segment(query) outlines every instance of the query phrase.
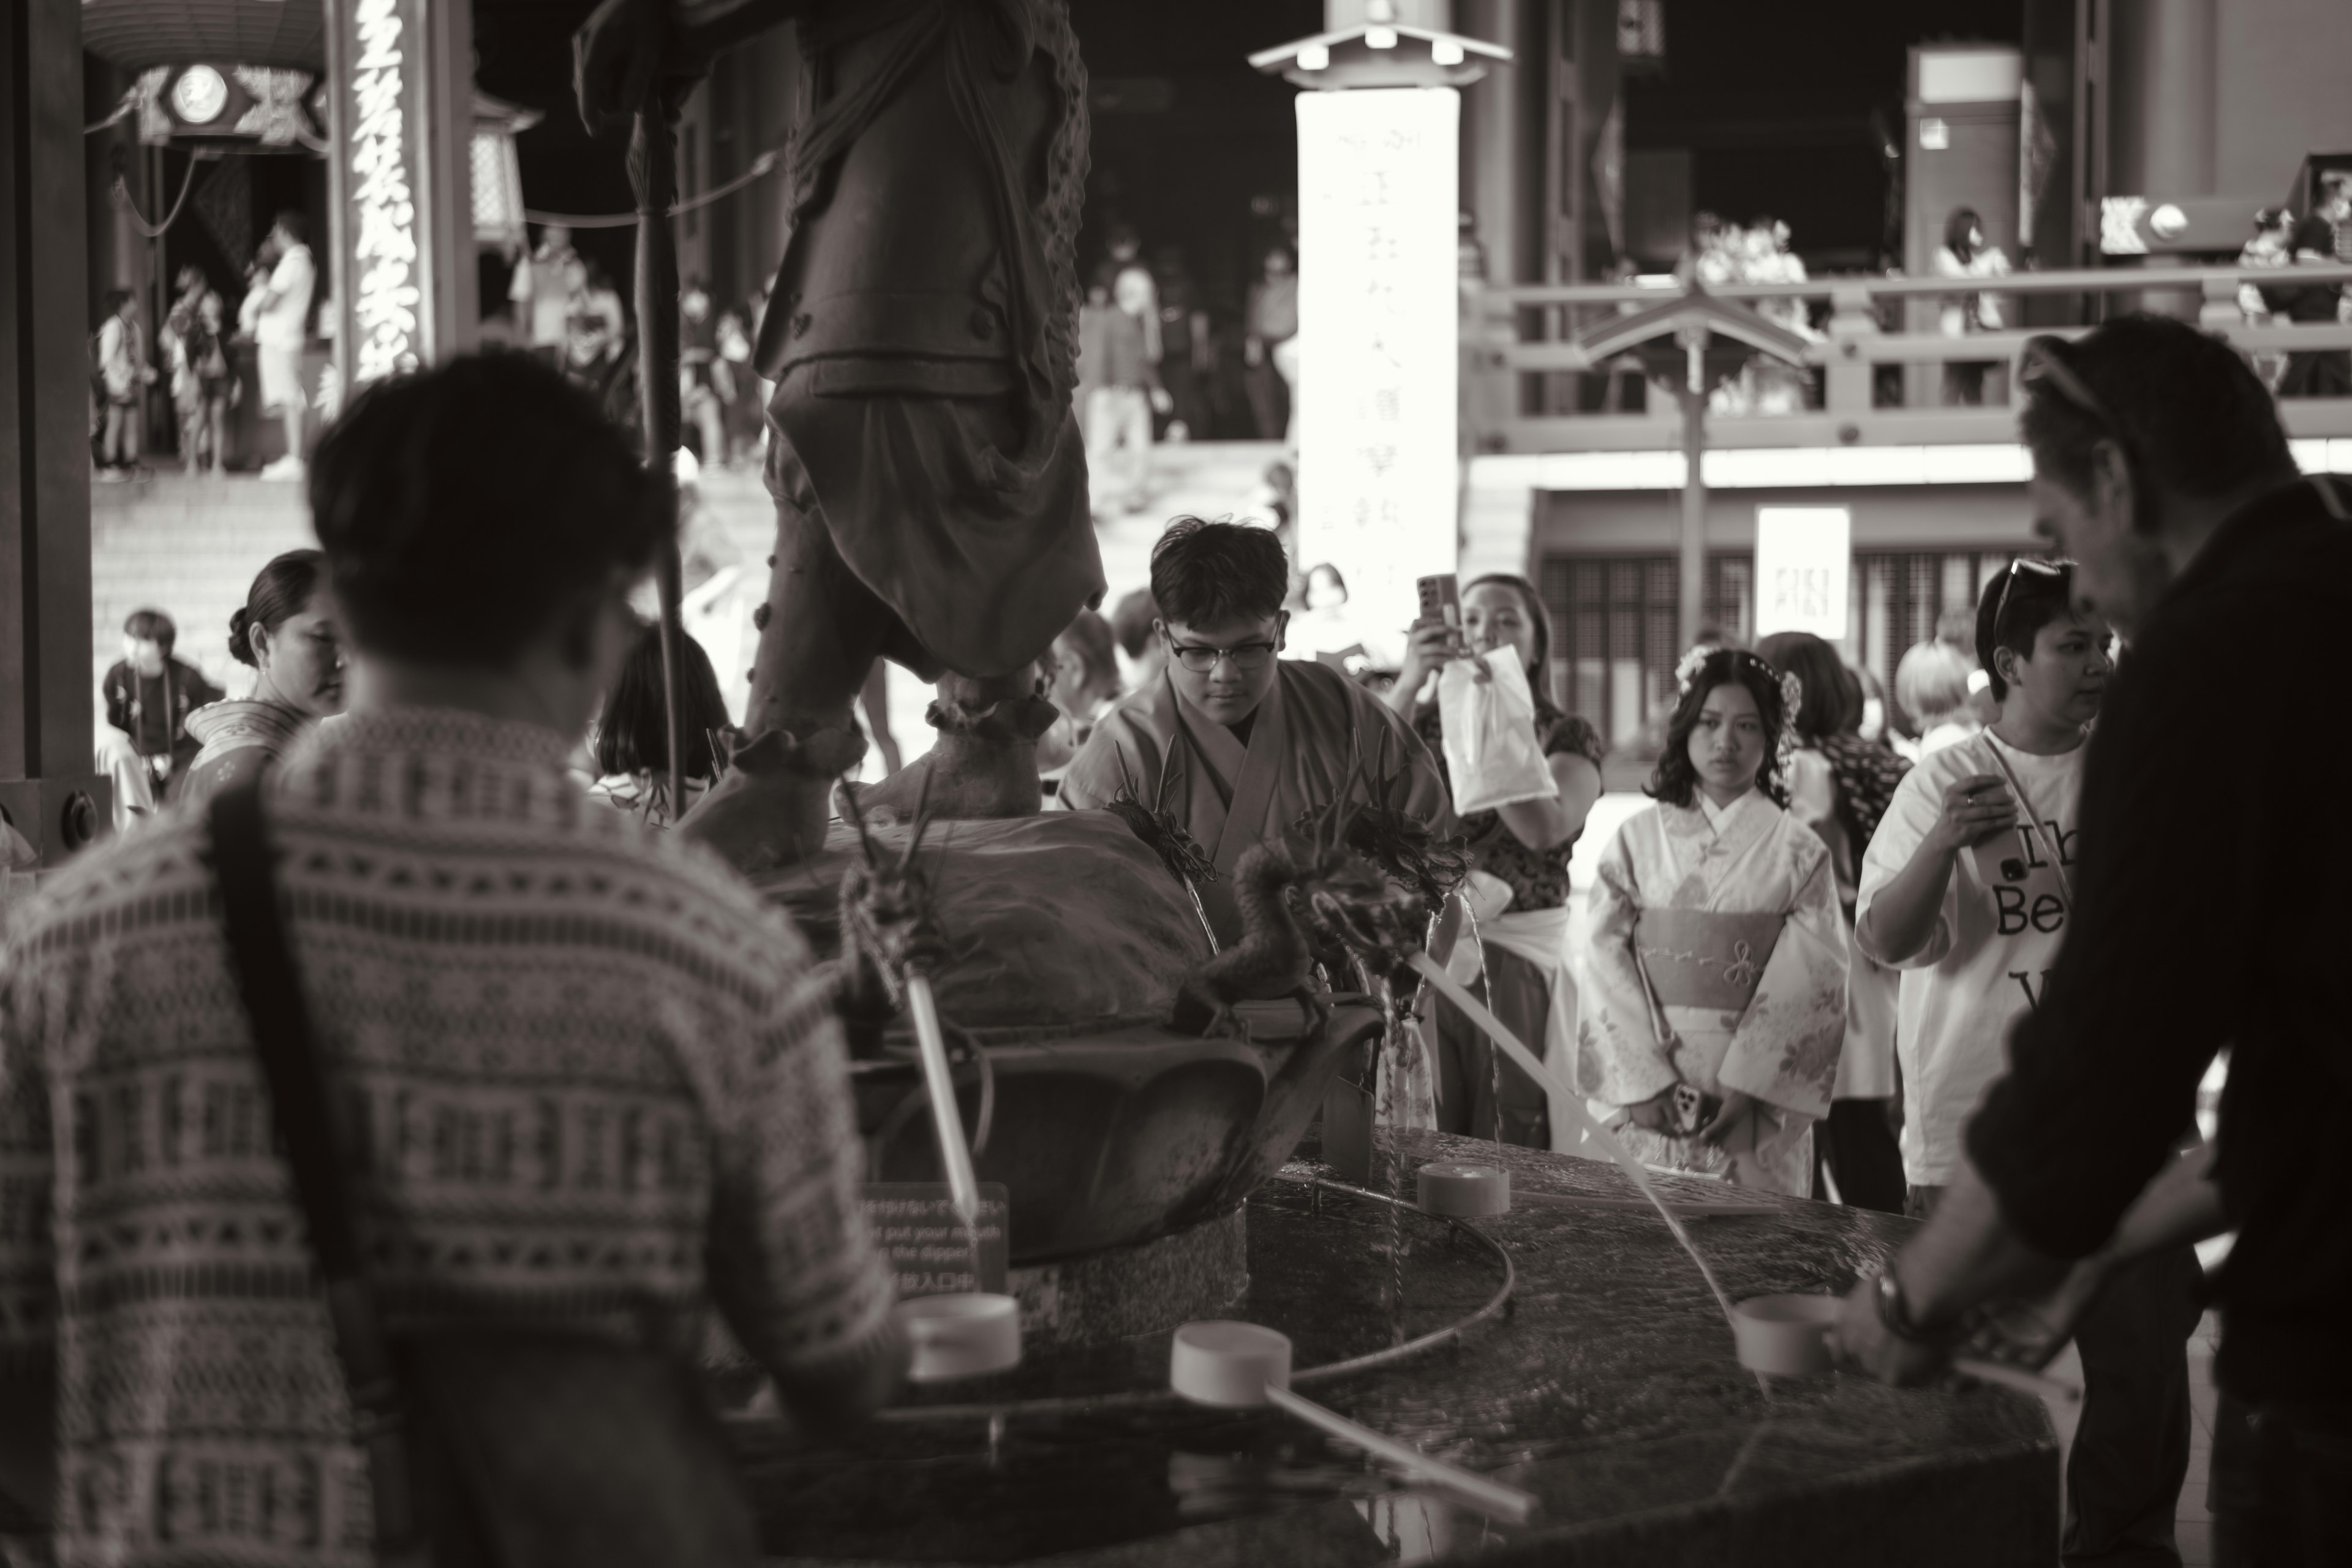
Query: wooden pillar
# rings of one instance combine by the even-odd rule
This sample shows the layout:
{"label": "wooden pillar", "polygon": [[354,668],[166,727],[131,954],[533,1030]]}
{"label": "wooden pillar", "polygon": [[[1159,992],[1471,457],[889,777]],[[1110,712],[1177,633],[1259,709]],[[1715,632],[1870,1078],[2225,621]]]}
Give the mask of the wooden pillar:
{"label": "wooden pillar", "polygon": [[12,0],[0,19],[0,804],[49,867],[101,834],[110,820],[110,790],[92,775],[94,730],[90,668],[91,602],[89,453],[86,422],[89,369],[79,0]]}
{"label": "wooden pillar", "polygon": [[1683,418],[1683,447],[1686,460],[1678,539],[1678,653],[1696,642],[1704,619],[1706,490],[1703,476],[1706,433],[1706,392],[1699,367],[1704,349],[1692,349],[1693,380],[1698,384],[1679,390]]}
{"label": "wooden pillar", "polygon": [[[2145,0],[2140,5],[2118,7],[2110,68],[2114,82],[2111,178],[2117,194],[2138,194],[2167,199],[2213,194],[2216,160],[2216,66],[2217,0]],[[2140,297],[2139,308],[2191,321],[2197,320],[2201,294],[2195,287],[2148,289]],[[2144,270],[2158,273],[2182,268],[2185,258],[2152,255],[2143,259]]]}

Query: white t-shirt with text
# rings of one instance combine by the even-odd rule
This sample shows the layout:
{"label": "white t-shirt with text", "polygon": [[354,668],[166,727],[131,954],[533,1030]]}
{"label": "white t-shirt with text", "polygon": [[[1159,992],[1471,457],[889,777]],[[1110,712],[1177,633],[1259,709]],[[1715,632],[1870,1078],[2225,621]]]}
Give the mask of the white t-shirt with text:
{"label": "white t-shirt with text", "polygon": [[[1928,753],[1902,781],[1864,859],[1857,908],[1857,944],[1873,957],[1901,971],[1896,1047],[1903,1071],[1906,1122],[1901,1142],[1906,1181],[1916,1185],[1947,1184],[1961,1162],[1963,1129],[1989,1084],[2004,1071],[2010,1026],[2038,999],[2063,938],[2071,903],[2060,867],[2071,877],[2078,848],[2078,807],[2084,746],[2054,757],[2015,751],[1986,731]],[[1923,951],[1899,962],[1878,951],[1867,935],[1876,896],[1905,868],[1937,819],[1946,789],[1972,773],[2003,776],[2002,763],[2025,795],[2014,832],[1959,853],[1930,938]]]}

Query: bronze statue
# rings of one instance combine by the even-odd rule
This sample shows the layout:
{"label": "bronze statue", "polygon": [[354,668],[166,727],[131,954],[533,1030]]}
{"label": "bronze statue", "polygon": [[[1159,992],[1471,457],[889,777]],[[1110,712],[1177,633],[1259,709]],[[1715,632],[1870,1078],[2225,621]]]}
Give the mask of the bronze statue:
{"label": "bronze statue", "polygon": [[719,50],[788,20],[796,24],[808,70],[788,169],[790,235],[758,337],[756,368],[773,382],[766,479],[778,508],[777,545],[751,688],[742,762],[679,825],[747,870],[803,859],[822,847],[834,779],[864,751],[851,710],[877,658],[887,657],[939,685],[930,716],[942,739],[931,755],[863,793],[864,805],[907,816],[928,779],[930,809],[942,818],[1024,816],[1040,805],[1034,742],[1055,718],[1035,665],[1053,639],[1105,586],[1090,518],[1082,441],[1070,406],[1076,356],[1076,246],[1087,156],[1085,72],[1062,0],[605,0],[576,38],[579,99],[591,125],[660,102],[672,113]]}

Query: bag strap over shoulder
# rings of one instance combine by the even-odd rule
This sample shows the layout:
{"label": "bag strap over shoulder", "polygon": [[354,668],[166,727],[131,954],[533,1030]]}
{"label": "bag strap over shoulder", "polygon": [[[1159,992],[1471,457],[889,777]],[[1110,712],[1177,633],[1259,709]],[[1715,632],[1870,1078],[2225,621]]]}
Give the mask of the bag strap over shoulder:
{"label": "bag strap over shoulder", "polygon": [[365,1279],[352,1187],[335,1144],[334,1124],[314,1037],[278,902],[260,780],[256,776],[217,794],[209,809],[209,825],[231,960],[269,1090],[273,1121],[292,1170],[296,1194],[324,1280],[335,1342],[354,1414],[355,1437],[369,1460],[379,1561],[390,1564],[411,1553],[423,1562],[405,1447],[404,1403],[377,1303]]}

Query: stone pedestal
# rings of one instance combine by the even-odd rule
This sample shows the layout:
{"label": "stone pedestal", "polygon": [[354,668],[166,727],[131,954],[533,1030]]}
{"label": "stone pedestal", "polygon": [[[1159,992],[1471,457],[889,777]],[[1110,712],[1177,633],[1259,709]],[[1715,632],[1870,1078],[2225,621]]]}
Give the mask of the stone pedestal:
{"label": "stone pedestal", "polygon": [[1165,1334],[1185,1321],[1223,1316],[1242,1300],[1249,1284],[1245,1210],[1238,1209],[1152,1241],[1009,1270],[1008,1288],[1019,1301],[1025,1354],[1065,1345],[1090,1345],[1140,1335]]}

